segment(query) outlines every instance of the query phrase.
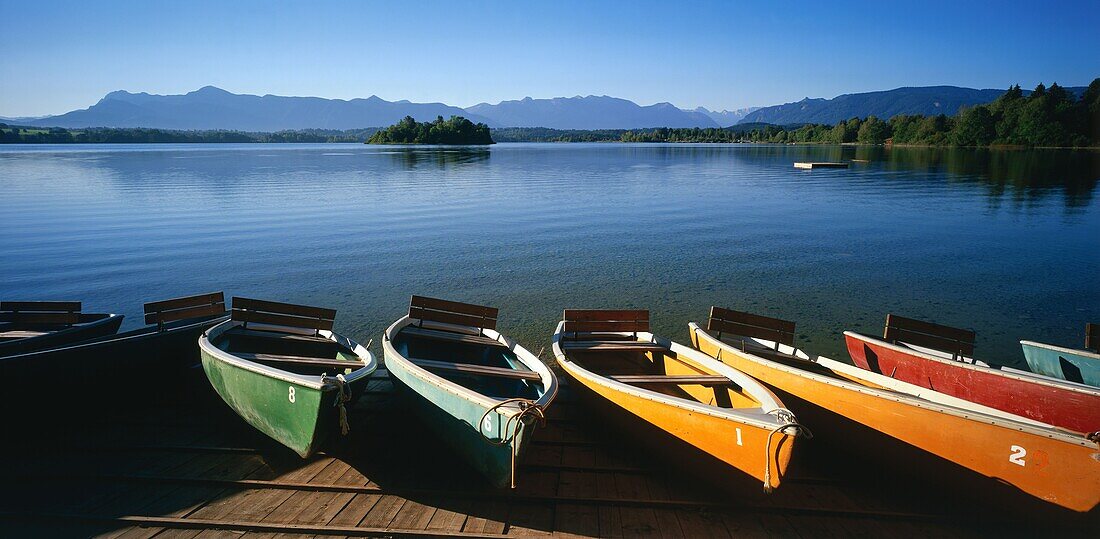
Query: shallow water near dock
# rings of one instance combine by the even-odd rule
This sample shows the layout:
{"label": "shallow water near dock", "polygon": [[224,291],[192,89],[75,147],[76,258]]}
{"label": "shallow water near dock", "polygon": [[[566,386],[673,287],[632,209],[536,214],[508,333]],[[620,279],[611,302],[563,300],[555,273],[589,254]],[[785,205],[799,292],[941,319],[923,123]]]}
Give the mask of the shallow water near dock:
{"label": "shallow water near dock", "polygon": [[[887,311],[978,331],[977,357],[1022,366],[1019,338],[1079,347],[1085,321],[1100,322],[1100,206],[1094,197],[1100,178],[1100,152],[1049,150],[1010,151],[818,146],[565,144],[499,144],[486,149],[319,144],[186,145],[13,145],[0,147],[0,295],[5,299],[82,299],[85,310],[125,313],[124,330],[141,325],[142,302],[208,291],[338,308],[337,330],[366,344],[402,315],[412,293],[500,306],[501,328],[536,353],[546,347],[563,307],[651,308],[655,331],[685,342],[687,321],[704,322],[711,304],[797,321],[797,344],[810,352],[845,359],[842,330],[879,334]],[[796,170],[792,162],[866,159],[848,169]]]}

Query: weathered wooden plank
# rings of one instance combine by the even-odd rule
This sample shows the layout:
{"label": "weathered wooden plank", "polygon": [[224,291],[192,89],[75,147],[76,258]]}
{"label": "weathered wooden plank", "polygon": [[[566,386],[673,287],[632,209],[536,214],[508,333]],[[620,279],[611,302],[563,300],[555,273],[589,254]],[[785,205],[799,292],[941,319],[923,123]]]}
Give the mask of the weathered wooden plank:
{"label": "weathered wooden plank", "polygon": [[505,531],[508,512],[508,503],[502,500],[491,500],[486,502],[479,502],[473,505],[462,529],[463,533],[478,534],[501,534]]}
{"label": "weathered wooden plank", "polygon": [[424,529],[431,530],[455,532],[459,532],[463,529],[469,513],[472,501],[464,499],[454,499],[443,497],[435,497],[429,501],[437,508],[431,519]]}
{"label": "weathered wooden plank", "polygon": [[541,376],[536,372],[524,369],[514,369],[476,365],[472,364],[458,363],[412,358],[408,358],[412,363],[425,369],[460,373],[484,376],[498,377],[534,381],[541,381]]}
{"label": "weathered wooden plank", "polygon": [[331,367],[341,369],[354,369],[364,367],[362,362],[337,359],[327,359],[311,357],[271,354],[255,353],[232,352],[232,354],[240,358],[261,363],[271,363],[293,365],[324,367]]}
{"label": "weathered wooden plank", "polygon": [[596,508],[580,504],[557,504],[555,508],[554,537],[599,537],[599,514]]}
{"label": "weathered wooden plank", "polygon": [[333,321],[319,318],[309,318],[282,314],[278,314],[254,311],[241,310],[234,308],[231,315],[232,319],[237,321],[258,323],[286,327],[316,329],[321,330],[331,330],[334,326]]}
{"label": "weathered wooden plank", "polygon": [[337,312],[335,309],[272,301],[240,297],[232,297],[232,306],[234,310],[241,309],[271,313],[290,315],[307,318],[330,320],[334,320]]}
{"label": "weathered wooden plank", "polygon": [[406,500],[402,497],[391,495],[383,495],[374,505],[359,524],[360,527],[379,527],[377,528],[389,527],[391,523],[399,512]]}
{"label": "weathered wooden plank", "polygon": [[601,309],[565,309],[563,315],[563,320],[568,321],[646,321],[650,320],[650,314],[648,310]]}
{"label": "weathered wooden plank", "polygon": [[79,301],[0,301],[0,311],[21,311],[44,312],[80,312],[83,304]]}
{"label": "weathered wooden plank", "polygon": [[429,339],[457,342],[468,344],[482,345],[508,348],[504,344],[494,339],[484,336],[474,335],[424,328],[413,326],[407,326],[400,331],[400,335],[405,335]]}
{"label": "weathered wooden plank", "polygon": [[374,494],[355,494],[353,498],[326,524],[332,526],[358,526],[362,521],[366,515],[375,505],[382,496]]}
{"label": "weathered wooden plank", "polygon": [[708,330],[748,337],[764,339],[788,345],[793,345],[794,339],[793,332],[787,332],[775,329],[756,326],[732,321],[711,319],[708,323]]}
{"label": "weathered wooden plank", "polygon": [[2,312],[0,315],[0,322],[11,322],[23,324],[66,325],[76,324],[80,322],[81,314],[77,312]]}
{"label": "weathered wooden plank", "polygon": [[498,319],[499,310],[493,307],[441,299],[414,295],[410,299],[410,306],[439,311],[443,311],[468,315],[480,318]]}
{"label": "weathered wooden plank", "polygon": [[425,309],[417,307],[410,307],[409,312],[410,318],[471,327],[492,329],[496,329],[496,320],[490,318],[486,318],[462,314]]}
{"label": "weathered wooden plank", "polygon": [[208,317],[226,314],[224,305],[218,304],[211,304],[170,311],[164,311],[147,314],[145,316],[145,324],[151,324],[166,323],[179,320],[184,320],[192,318]]}
{"label": "weathered wooden plank", "polygon": [[562,349],[568,351],[663,351],[667,348],[657,343],[636,341],[617,341],[595,340],[573,340],[561,342]]}
{"label": "weathered wooden plank", "polygon": [[569,332],[641,332],[649,331],[649,321],[566,321],[562,331]]}
{"label": "weathered wooden plank", "polygon": [[723,376],[717,375],[615,375],[608,378],[627,384],[644,385],[657,385],[664,384],[683,385],[722,386],[731,386],[736,385],[731,380]]}

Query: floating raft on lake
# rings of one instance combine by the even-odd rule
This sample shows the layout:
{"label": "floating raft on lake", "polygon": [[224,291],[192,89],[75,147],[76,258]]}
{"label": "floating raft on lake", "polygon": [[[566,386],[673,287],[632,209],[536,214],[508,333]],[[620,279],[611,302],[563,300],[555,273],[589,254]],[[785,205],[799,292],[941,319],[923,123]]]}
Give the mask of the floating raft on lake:
{"label": "floating raft on lake", "polygon": [[842,162],[794,162],[794,168],[804,169],[827,168],[848,168],[850,163]]}

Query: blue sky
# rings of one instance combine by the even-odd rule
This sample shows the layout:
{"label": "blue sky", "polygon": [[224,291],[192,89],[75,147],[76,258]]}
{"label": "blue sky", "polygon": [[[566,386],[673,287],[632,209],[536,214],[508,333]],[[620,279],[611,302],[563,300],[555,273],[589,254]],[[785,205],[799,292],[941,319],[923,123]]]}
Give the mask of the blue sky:
{"label": "blue sky", "polygon": [[899,87],[943,84],[1003,88],[1015,82],[1030,88],[1040,81],[1082,86],[1100,75],[1100,0],[1077,2],[816,2],[345,2],[157,1],[77,2],[0,0],[0,116],[55,114],[89,106],[113,89],[181,94],[209,84],[240,93],[356,98],[377,95],[387,100],[438,101],[460,106],[533,96],[613,95],[645,104],[667,101],[682,107],[732,108]]}

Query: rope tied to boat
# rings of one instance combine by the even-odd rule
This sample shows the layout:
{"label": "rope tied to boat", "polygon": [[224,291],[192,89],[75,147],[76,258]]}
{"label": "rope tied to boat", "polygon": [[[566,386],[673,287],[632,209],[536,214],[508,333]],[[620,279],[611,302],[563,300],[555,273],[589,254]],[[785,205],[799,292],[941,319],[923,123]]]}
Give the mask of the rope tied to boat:
{"label": "rope tied to boat", "polygon": [[[502,400],[486,410],[479,420],[477,428],[479,432],[489,443],[499,446],[509,444],[511,449],[510,470],[510,487],[515,489],[516,485],[515,479],[518,447],[514,440],[518,435],[520,428],[528,418],[534,418],[540,427],[545,426],[546,420],[544,407],[529,399],[518,397]],[[495,440],[486,434],[483,426],[489,414],[506,405],[515,403],[520,410],[507,418],[499,440]]]}
{"label": "rope tied to boat", "polygon": [[1100,445],[1100,431],[1096,431],[1086,435],[1086,439]]}
{"label": "rope tied to boat", "polygon": [[773,436],[781,432],[786,435],[795,436],[800,436],[806,439],[813,439],[813,434],[809,429],[799,423],[794,415],[790,410],[783,408],[778,408],[768,412],[776,415],[776,417],[781,423],[770,431],[766,439],[765,452],[765,467],[763,484],[765,493],[770,493],[775,489],[770,485],[771,479],[771,455],[770,450]]}
{"label": "rope tied to boat", "polygon": [[350,426],[347,414],[346,405],[352,400],[351,392],[347,382],[343,374],[339,374],[334,378],[328,378],[326,374],[322,374],[322,384],[330,381],[334,382],[337,387],[338,393],[334,405],[338,410],[339,418],[339,422],[341,429],[341,434],[345,436],[350,433]]}

